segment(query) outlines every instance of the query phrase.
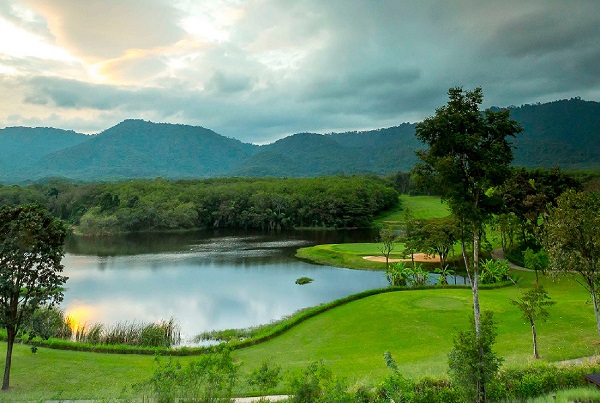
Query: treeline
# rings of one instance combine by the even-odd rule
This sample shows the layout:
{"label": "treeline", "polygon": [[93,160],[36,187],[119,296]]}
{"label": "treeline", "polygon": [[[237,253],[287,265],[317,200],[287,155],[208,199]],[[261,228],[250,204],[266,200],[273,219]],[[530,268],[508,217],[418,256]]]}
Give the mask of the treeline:
{"label": "treeline", "polygon": [[369,225],[373,215],[390,208],[398,203],[398,193],[383,179],[373,176],[338,176],[313,178],[224,178],[200,180],[172,181],[163,179],[143,180],[101,184],[76,184],[60,181],[50,181],[46,184],[33,184],[26,186],[0,186],[0,206],[33,203],[45,205],[54,215],[66,221],[83,234],[105,234],[121,232],[202,228],[210,227],[233,228],[255,228],[269,230],[298,227],[363,227]]}

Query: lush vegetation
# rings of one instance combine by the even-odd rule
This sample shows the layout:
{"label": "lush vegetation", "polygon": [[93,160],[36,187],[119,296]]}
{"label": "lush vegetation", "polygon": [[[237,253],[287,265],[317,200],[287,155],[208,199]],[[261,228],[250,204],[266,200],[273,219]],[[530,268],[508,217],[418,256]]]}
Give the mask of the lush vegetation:
{"label": "lush vegetation", "polygon": [[53,182],[44,185],[16,186],[0,187],[0,205],[15,205],[31,202],[43,203],[56,216],[72,224],[83,234],[100,234],[135,231],[183,229],[213,227],[274,229],[300,227],[368,227],[373,216],[396,205],[398,201],[398,194],[377,177],[357,176],[345,177],[341,176],[313,179],[217,179],[173,182],[161,179],[103,184],[87,184],[79,185],[63,182]]}

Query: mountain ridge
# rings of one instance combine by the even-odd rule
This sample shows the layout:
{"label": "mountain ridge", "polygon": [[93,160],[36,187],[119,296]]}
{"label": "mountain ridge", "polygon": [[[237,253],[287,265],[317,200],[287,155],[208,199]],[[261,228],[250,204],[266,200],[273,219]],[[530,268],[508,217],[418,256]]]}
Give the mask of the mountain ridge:
{"label": "mountain ridge", "polygon": [[[127,119],[95,135],[87,135],[68,130],[46,128],[8,127],[0,130],[0,183],[11,183],[40,180],[48,177],[60,177],[84,181],[163,177],[171,179],[200,178],[223,176],[270,176],[289,177],[346,174],[384,174],[410,170],[417,160],[414,151],[423,147],[414,134],[416,123],[403,123],[397,126],[372,130],[322,134],[314,133],[297,133],[268,144],[259,146],[223,136],[207,128],[182,124],[158,123],[137,119]],[[515,165],[546,168],[557,166],[567,169],[600,168],[600,103],[574,98],[541,104],[532,104],[509,108],[512,117],[523,125],[524,133],[513,140],[515,147]]]}

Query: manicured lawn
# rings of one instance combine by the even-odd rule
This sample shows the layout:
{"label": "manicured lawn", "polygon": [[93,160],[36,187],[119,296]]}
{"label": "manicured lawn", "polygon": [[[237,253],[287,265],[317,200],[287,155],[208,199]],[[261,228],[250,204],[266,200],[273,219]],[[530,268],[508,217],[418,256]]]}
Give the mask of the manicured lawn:
{"label": "manicured lawn", "polygon": [[[390,350],[397,361],[403,374],[415,376],[444,374],[447,368],[447,354],[452,345],[452,334],[468,326],[472,297],[469,289],[461,290],[426,290],[397,292],[372,296],[326,312],[302,324],[274,340],[236,353],[237,357],[249,363],[270,359],[291,368],[299,368],[314,360],[324,359],[336,374],[353,379],[366,379],[377,380],[387,372],[383,359],[383,351]],[[557,304],[551,308],[548,322],[538,324],[539,348],[542,359],[554,361],[597,354],[598,350],[593,311],[586,303],[587,296],[582,288],[572,280],[562,279],[559,284],[543,280]],[[517,298],[520,292],[515,286],[500,289],[480,291],[482,308],[493,310],[499,323],[496,351],[505,358],[506,365],[522,364],[532,359],[530,327],[524,323],[517,308],[510,304],[510,298]],[[521,288],[529,287],[534,280],[533,273],[519,272]]]}
{"label": "manicured lawn", "polygon": [[[433,289],[384,293],[358,300],[326,312],[304,322],[271,341],[232,353],[236,360],[243,363],[242,371],[247,372],[266,360],[282,365],[285,370],[295,371],[316,360],[322,360],[338,375],[353,381],[377,382],[388,372],[383,361],[383,351],[390,350],[397,361],[403,374],[416,377],[424,375],[443,375],[447,368],[447,354],[452,345],[452,336],[457,330],[466,328],[471,310],[471,293],[469,289]],[[2,400],[36,400],[41,398],[66,399],[115,398],[134,383],[147,379],[155,366],[154,358],[150,356],[97,354],[52,350],[40,348],[37,354],[32,354],[27,346],[16,345],[13,363],[12,390],[2,396]],[[543,360],[554,361],[598,354],[597,337],[592,309],[586,302],[588,298],[582,287],[571,279],[562,279],[555,284],[544,278],[543,282],[557,304],[551,308],[548,322],[538,324],[539,349]],[[522,364],[532,359],[530,327],[520,318],[520,313],[508,300],[520,295],[516,286],[498,289],[481,291],[481,308],[494,310],[499,325],[496,349],[505,359],[505,365]],[[530,287],[535,276],[529,272],[518,272],[520,288]],[[184,364],[197,357],[173,358]],[[5,344],[0,344],[0,354],[4,354]]]}
{"label": "manicured lawn", "polygon": [[418,196],[400,195],[400,205],[394,209],[386,212],[377,217],[375,222],[379,224],[386,224],[399,225],[405,218],[405,213],[407,209],[410,209],[414,218],[419,219],[441,218],[449,215],[450,213],[447,205],[441,202],[440,196]]}

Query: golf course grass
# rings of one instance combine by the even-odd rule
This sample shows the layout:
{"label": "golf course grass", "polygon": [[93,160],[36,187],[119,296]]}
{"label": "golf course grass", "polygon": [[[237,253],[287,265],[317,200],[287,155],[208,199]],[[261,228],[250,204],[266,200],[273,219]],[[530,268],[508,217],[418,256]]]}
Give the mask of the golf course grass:
{"label": "golf course grass", "polygon": [[439,196],[410,196],[404,194],[400,196],[400,202],[397,207],[382,214],[375,219],[375,223],[381,225],[387,224],[388,225],[398,226],[405,218],[406,211],[410,210],[414,218],[418,220],[424,219],[441,218],[450,215],[450,211],[447,205],[442,202]]}
{"label": "golf course grass", "polygon": [[[305,367],[313,361],[322,360],[337,375],[349,380],[370,384],[378,382],[387,372],[383,359],[383,351],[391,351],[403,374],[414,377],[428,375],[441,376],[447,371],[447,354],[452,346],[452,334],[468,326],[472,300],[470,289],[430,289],[392,292],[367,297],[327,311],[302,323],[276,338],[259,345],[233,352],[236,361],[243,363],[242,372],[247,373],[265,361],[281,365],[285,370],[294,371]],[[152,356],[102,354],[65,351],[40,348],[35,355],[25,345],[16,345],[13,363],[12,390],[2,395],[3,400],[36,400],[41,398],[64,399],[118,398],[125,391],[130,394],[132,384],[149,378],[156,365]],[[556,305],[549,308],[550,316],[547,322],[538,324],[538,342],[542,359],[552,362],[598,354],[597,336],[592,308],[586,302],[588,298],[583,288],[572,279],[563,278],[557,283],[542,277],[542,282],[547,288]],[[481,291],[482,309],[492,309],[498,322],[497,352],[505,359],[505,365],[520,365],[532,360],[530,327],[521,319],[519,310],[510,303],[510,298],[518,298],[520,291],[533,285],[534,273],[518,271],[512,274],[520,278],[519,286]],[[198,357],[178,357],[173,359],[184,364]],[[6,344],[2,343],[0,354],[4,354]]]}

